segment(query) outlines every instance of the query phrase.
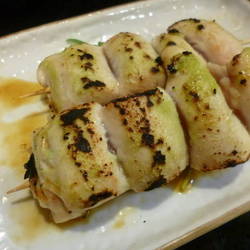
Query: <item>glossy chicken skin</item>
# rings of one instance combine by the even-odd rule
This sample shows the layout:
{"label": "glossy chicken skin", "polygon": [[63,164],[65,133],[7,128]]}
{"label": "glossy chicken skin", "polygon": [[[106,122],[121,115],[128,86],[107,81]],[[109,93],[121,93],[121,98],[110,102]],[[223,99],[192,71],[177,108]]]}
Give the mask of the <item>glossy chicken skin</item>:
{"label": "glossy chicken skin", "polygon": [[123,166],[124,171],[126,175],[131,188],[135,191],[140,191],[149,190],[157,187],[169,182],[179,175],[184,170],[188,164],[188,153],[183,131],[180,122],[176,108],[170,96],[161,88],[157,88],[128,98],[123,98],[113,101],[106,105],[106,109],[104,114],[106,126],[109,132],[109,136],[112,143],[116,148],[118,157]]}
{"label": "glossy chicken skin", "polygon": [[250,132],[250,48],[245,48],[242,53],[235,56],[230,64],[228,64],[228,74],[230,81],[229,86],[225,86],[224,91],[227,97],[227,100],[236,111],[239,115]]}
{"label": "glossy chicken skin", "polygon": [[[244,127],[232,112],[228,106],[222,93],[220,88],[208,70],[191,51],[185,51],[180,54],[178,49],[177,54],[164,62],[168,75],[167,92],[171,94],[175,101],[184,119],[188,133],[190,150],[190,162],[192,168],[202,171],[206,171],[233,166],[237,164],[248,160],[250,153],[250,138],[248,133]],[[168,64],[169,60],[172,63]]]}
{"label": "glossy chicken skin", "polygon": [[205,57],[207,61],[215,64],[224,65],[230,62],[233,57],[238,54],[242,51],[242,47],[241,42],[237,39],[230,33],[225,30],[218,24],[214,21],[202,20],[191,18],[176,22],[168,28],[168,33],[182,33],[187,41],[200,53]]}
{"label": "glossy chicken skin", "polygon": [[101,103],[106,103],[117,96],[118,84],[111,71],[106,60],[101,47],[88,44],[81,44],[72,46],[57,54],[52,55],[44,59],[39,66],[37,73],[38,82],[45,87],[50,87],[51,99],[52,104],[57,111],[61,111],[86,102],[95,101]]}
{"label": "glossy chicken skin", "polygon": [[106,137],[106,131],[103,125],[102,116],[103,108],[100,104],[94,103],[88,103],[66,111],[57,115],[43,128],[34,135],[33,151],[35,159],[35,167],[37,174],[37,178],[31,178],[32,187],[32,191],[42,207],[50,208],[55,222],[59,223],[80,216],[86,212],[86,210],[99,205],[118,196],[129,189],[128,184],[121,168],[117,160],[117,156],[109,150],[109,143]]}
{"label": "glossy chicken skin", "polygon": [[112,69],[114,74],[119,82],[119,90],[120,96],[123,96],[140,92],[154,88],[158,86],[163,87],[165,86],[165,73],[163,68],[161,65],[161,61],[159,57],[149,42],[145,41],[141,36],[131,33],[125,32],[127,33],[120,33],[114,36],[106,42],[103,46],[104,51],[107,58]]}

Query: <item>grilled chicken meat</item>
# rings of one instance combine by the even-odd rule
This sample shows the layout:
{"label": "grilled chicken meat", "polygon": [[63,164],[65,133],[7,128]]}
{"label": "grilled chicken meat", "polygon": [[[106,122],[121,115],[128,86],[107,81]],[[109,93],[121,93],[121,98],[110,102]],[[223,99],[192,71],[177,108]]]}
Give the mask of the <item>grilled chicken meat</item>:
{"label": "grilled chicken meat", "polygon": [[115,154],[109,150],[109,142],[106,136],[106,131],[103,125],[102,116],[103,108],[100,104],[94,103],[88,103],[56,115],[46,126],[36,133],[34,137],[33,150],[35,161],[35,167],[37,174],[37,178],[31,178],[32,188],[33,195],[39,200],[41,206],[51,210],[55,222],[59,223],[82,215],[88,209],[99,205],[127,191],[129,187],[120,165]]}
{"label": "grilled chicken meat", "polygon": [[114,73],[116,77],[119,82],[119,92],[122,97],[126,95],[144,91],[160,86],[161,87],[165,87],[165,73],[161,63],[160,59],[157,54],[152,47],[150,43],[144,40],[141,36],[131,33],[125,32],[127,33],[120,33],[114,36],[106,42],[103,46],[104,52]]}
{"label": "grilled chicken meat", "polygon": [[249,90],[250,60],[249,58],[250,54],[250,49],[248,48],[244,49],[242,53],[238,54],[243,50],[241,42],[228,32],[223,29],[223,28],[213,21],[200,20],[194,19],[188,19],[176,23],[168,28],[169,32],[174,31],[179,31],[191,45],[207,59],[210,72],[211,72],[221,86],[224,94],[230,106],[235,112],[247,127],[250,132],[250,94]]}
{"label": "grilled chicken meat", "polygon": [[[244,127],[232,112],[228,106],[222,93],[220,88],[208,70],[192,52],[186,51],[179,53],[179,49],[171,48],[176,51],[176,55],[163,61],[167,69],[168,79],[166,89],[173,97],[185,121],[189,137],[190,153],[190,159],[191,167],[198,170],[205,171],[229,167],[248,160],[250,153],[250,136]],[[174,50],[171,54],[173,56]]]}
{"label": "grilled chicken meat", "polygon": [[168,32],[172,34],[180,33],[183,34],[185,39],[200,53],[205,57],[207,61],[217,64],[222,65],[229,63],[234,56],[242,51],[242,46],[241,42],[237,39],[230,33],[225,30],[218,24],[214,21],[202,20],[191,18],[176,22],[168,28]]}
{"label": "grilled chicken meat", "polygon": [[50,87],[51,95],[51,101],[54,107],[58,112],[86,102],[95,101],[101,103],[106,103],[118,96],[118,84],[111,71],[106,60],[101,47],[88,44],[82,44],[80,45],[75,45],[65,49],[63,52],[49,56],[43,60],[39,67],[37,72],[38,82],[45,87]]}
{"label": "grilled chicken meat", "polygon": [[[178,50],[180,54],[184,51],[189,51],[193,53],[200,61],[202,63],[206,66],[206,62],[202,56],[191,47],[188,42],[186,42],[182,35],[179,33],[174,34],[168,33],[162,33],[153,40],[152,43],[157,52],[161,55],[161,57],[165,63],[169,64],[171,62],[167,62],[167,60],[171,60],[172,57],[177,54]],[[171,48],[175,46],[175,49]]]}
{"label": "grilled chicken meat", "polygon": [[149,190],[157,187],[172,180],[182,172],[188,164],[188,154],[183,131],[180,122],[176,108],[171,98],[163,89],[158,88],[127,98],[123,98],[113,101],[106,105],[106,109],[104,113],[104,121],[109,132],[110,140],[117,150],[117,154],[120,162],[121,162],[131,188],[135,191],[140,191]]}
{"label": "grilled chicken meat", "polygon": [[236,55],[228,66],[228,75],[230,80],[228,84],[223,85],[223,82],[221,83],[228,101],[233,108],[234,108],[248,128],[248,131],[250,131],[250,48],[245,48],[241,54]]}

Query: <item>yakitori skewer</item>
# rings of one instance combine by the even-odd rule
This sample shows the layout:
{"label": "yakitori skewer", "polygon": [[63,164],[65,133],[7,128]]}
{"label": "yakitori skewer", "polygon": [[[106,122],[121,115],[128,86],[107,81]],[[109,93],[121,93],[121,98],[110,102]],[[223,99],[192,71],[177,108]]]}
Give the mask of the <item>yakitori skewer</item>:
{"label": "yakitori skewer", "polygon": [[[250,137],[246,129],[228,106],[221,90],[215,79],[211,75],[203,61],[192,51],[187,51],[185,46],[180,48],[177,43],[173,46],[168,46],[169,37],[160,35],[155,40],[155,45],[161,53],[162,59],[167,70],[168,78],[166,89],[175,100],[185,122],[189,137],[190,153],[190,166],[198,170],[206,171],[233,166],[239,163],[244,162],[249,158],[250,152]],[[163,43],[166,49],[161,49]]]}
{"label": "yakitori skewer", "polygon": [[33,139],[33,152],[26,166],[27,171],[25,177],[30,179],[31,190],[34,196],[39,202],[41,206],[51,210],[55,222],[63,222],[81,215],[88,210],[120,195],[128,190],[141,191],[153,189],[171,181],[183,171],[188,164],[188,153],[183,131],[175,105],[169,95],[162,89],[155,89],[137,95],[115,100],[105,106],[93,102],[84,104],[55,115],[48,124],[36,133]]}

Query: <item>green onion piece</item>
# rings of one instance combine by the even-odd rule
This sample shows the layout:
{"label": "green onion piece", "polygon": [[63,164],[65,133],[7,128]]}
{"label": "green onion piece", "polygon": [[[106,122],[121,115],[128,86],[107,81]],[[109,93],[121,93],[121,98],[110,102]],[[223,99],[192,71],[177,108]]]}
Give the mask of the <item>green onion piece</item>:
{"label": "green onion piece", "polygon": [[98,44],[98,46],[101,46],[105,43],[100,41],[99,41]]}
{"label": "green onion piece", "polygon": [[71,45],[74,45],[86,43],[82,41],[77,39],[70,38],[66,40],[67,43]]}

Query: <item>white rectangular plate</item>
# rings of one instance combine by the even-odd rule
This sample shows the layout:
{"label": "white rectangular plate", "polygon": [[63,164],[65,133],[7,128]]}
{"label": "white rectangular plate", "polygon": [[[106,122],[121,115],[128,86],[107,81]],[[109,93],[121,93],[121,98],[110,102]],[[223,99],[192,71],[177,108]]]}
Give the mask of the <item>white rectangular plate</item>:
{"label": "white rectangular plate", "polygon": [[[94,212],[90,217],[88,223],[80,223],[59,227],[46,220],[43,214],[32,214],[38,211],[32,200],[27,199],[28,192],[20,192],[8,197],[5,193],[9,189],[22,181],[22,175],[5,165],[0,167],[0,249],[51,249],[55,250],[104,249],[153,249],[164,245],[169,248],[174,248],[246,211],[250,208],[250,163],[248,162],[233,168],[221,171],[216,174],[207,175],[199,179],[188,193],[180,194],[168,188],[159,188],[150,192],[125,194]],[[0,76],[7,77],[16,77],[32,81],[36,81],[36,67],[44,57],[61,50],[65,47],[67,38],[77,38],[92,43],[106,40],[111,36],[122,31],[128,31],[138,33],[149,39],[162,32],[171,24],[180,19],[192,17],[210,19],[215,19],[226,28],[242,39],[250,37],[249,27],[250,19],[250,3],[246,0],[216,0],[212,1],[202,0],[155,0],[139,2],[110,9],[47,25],[5,37],[0,40]],[[1,147],[0,154],[4,154]],[[16,214],[21,213],[23,217]]]}

